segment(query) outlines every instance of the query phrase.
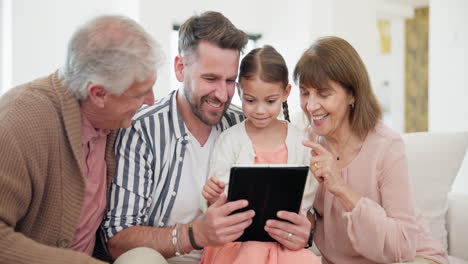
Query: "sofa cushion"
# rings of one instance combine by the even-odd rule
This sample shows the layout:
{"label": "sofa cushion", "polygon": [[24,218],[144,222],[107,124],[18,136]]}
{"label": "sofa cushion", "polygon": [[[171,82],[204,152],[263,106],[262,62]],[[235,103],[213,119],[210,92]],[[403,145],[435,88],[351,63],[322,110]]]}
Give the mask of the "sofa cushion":
{"label": "sofa cushion", "polygon": [[449,263],[452,264],[468,264],[468,261],[463,260],[452,256],[449,256]]}
{"label": "sofa cushion", "polygon": [[447,195],[456,176],[466,151],[468,142],[468,132],[442,133],[425,132],[423,133],[411,133],[402,135],[405,142],[409,169],[409,174],[415,205],[421,212],[427,221],[432,234],[434,238],[441,242],[443,246],[447,249],[447,238],[446,221],[445,219],[448,207]]}
{"label": "sofa cushion", "polygon": [[449,208],[446,219],[447,223],[448,239],[449,248],[448,249],[450,255],[463,259],[468,260],[468,239],[467,241],[468,233],[468,229],[465,224],[468,223],[468,194],[460,194],[451,193],[448,197]]}

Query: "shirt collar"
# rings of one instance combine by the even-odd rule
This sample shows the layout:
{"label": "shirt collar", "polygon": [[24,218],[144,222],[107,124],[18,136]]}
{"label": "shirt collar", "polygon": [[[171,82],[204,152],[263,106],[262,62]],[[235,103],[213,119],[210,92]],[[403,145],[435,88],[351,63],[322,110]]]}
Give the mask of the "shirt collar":
{"label": "shirt collar", "polygon": [[177,106],[177,95],[178,91],[176,90],[177,91],[173,91],[170,97],[170,108],[171,116],[173,124],[175,135],[177,139],[181,138],[182,136],[186,137],[183,139],[188,140],[188,136],[186,131],[188,131],[183,120],[182,116],[179,112]]}
{"label": "shirt collar", "polygon": [[81,123],[82,145],[87,144],[94,138],[106,137],[110,133],[110,129],[98,129],[94,128],[89,120],[83,112],[81,108],[80,107],[81,117]]}

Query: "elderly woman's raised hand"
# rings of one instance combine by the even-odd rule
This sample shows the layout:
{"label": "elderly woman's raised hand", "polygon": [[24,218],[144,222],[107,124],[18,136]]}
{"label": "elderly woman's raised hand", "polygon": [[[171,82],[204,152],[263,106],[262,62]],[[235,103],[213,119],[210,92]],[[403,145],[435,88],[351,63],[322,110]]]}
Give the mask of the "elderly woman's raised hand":
{"label": "elderly woman's raised hand", "polygon": [[311,148],[311,152],[310,169],[316,179],[319,183],[323,183],[326,189],[335,195],[337,195],[342,191],[346,184],[341,176],[341,170],[338,166],[335,157],[326,149],[318,143],[311,141],[307,140],[303,142],[304,146]]}
{"label": "elderly woman's raised hand", "polygon": [[312,157],[310,163],[310,169],[314,176],[320,184],[323,184],[326,190],[337,196],[346,211],[350,211],[354,209],[361,196],[353,190],[350,187],[344,180],[341,175],[341,170],[338,166],[335,157],[326,149],[321,145],[315,142],[306,140],[302,143],[307,147],[311,148]]}

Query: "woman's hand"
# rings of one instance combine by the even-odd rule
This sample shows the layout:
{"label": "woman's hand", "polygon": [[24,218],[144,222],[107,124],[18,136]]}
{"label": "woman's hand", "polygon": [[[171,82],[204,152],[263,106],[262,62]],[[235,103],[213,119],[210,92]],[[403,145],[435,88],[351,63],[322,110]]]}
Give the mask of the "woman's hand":
{"label": "woman's hand", "polygon": [[269,233],[269,235],[285,247],[291,250],[296,250],[303,249],[307,244],[309,237],[311,229],[311,224],[306,216],[291,212],[283,211],[279,211],[277,214],[278,218],[283,219],[288,221],[272,220],[267,220],[265,227],[265,231]]}
{"label": "woman's hand", "polygon": [[205,199],[211,204],[215,203],[223,192],[224,192],[225,187],[225,183],[222,182],[217,179],[217,177],[213,176],[208,179],[205,184],[203,188],[202,194]]}
{"label": "woman's hand", "polygon": [[338,166],[335,157],[327,150],[321,145],[315,142],[306,140],[303,143],[304,146],[311,148],[313,154],[310,163],[310,169],[316,179],[319,183],[323,183],[326,189],[335,195],[339,195],[343,190],[346,184],[343,179],[341,175],[341,170]]}
{"label": "woman's hand", "polygon": [[313,154],[310,163],[310,169],[314,176],[320,184],[323,184],[326,190],[327,190],[337,197],[345,210],[349,212],[355,208],[361,196],[361,195],[352,190],[348,184],[344,180],[341,175],[341,170],[338,166],[334,156],[320,144],[310,141],[304,141],[303,144],[307,147],[311,148]]}

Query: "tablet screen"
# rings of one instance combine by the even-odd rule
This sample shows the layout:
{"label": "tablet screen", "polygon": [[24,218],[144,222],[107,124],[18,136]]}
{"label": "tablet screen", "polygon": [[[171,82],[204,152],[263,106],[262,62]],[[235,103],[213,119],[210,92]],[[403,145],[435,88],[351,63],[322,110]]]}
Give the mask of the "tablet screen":
{"label": "tablet screen", "polygon": [[235,213],[251,209],[255,211],[253,222],[236,241],[274,241],[263,228],[268,219],[278,219],[276,216],[277,211],[284,210],[298,213],[299,212],[305,185],[308,173],[308,166],[297,166],[285,164],[280,164],[269,165],[261,164],[257,165],[236,166],[231,168],[228,190],[228,200],[233,201],[241,199],[245,199],[249,201],[248,207],[241,209],[232,213]]}

